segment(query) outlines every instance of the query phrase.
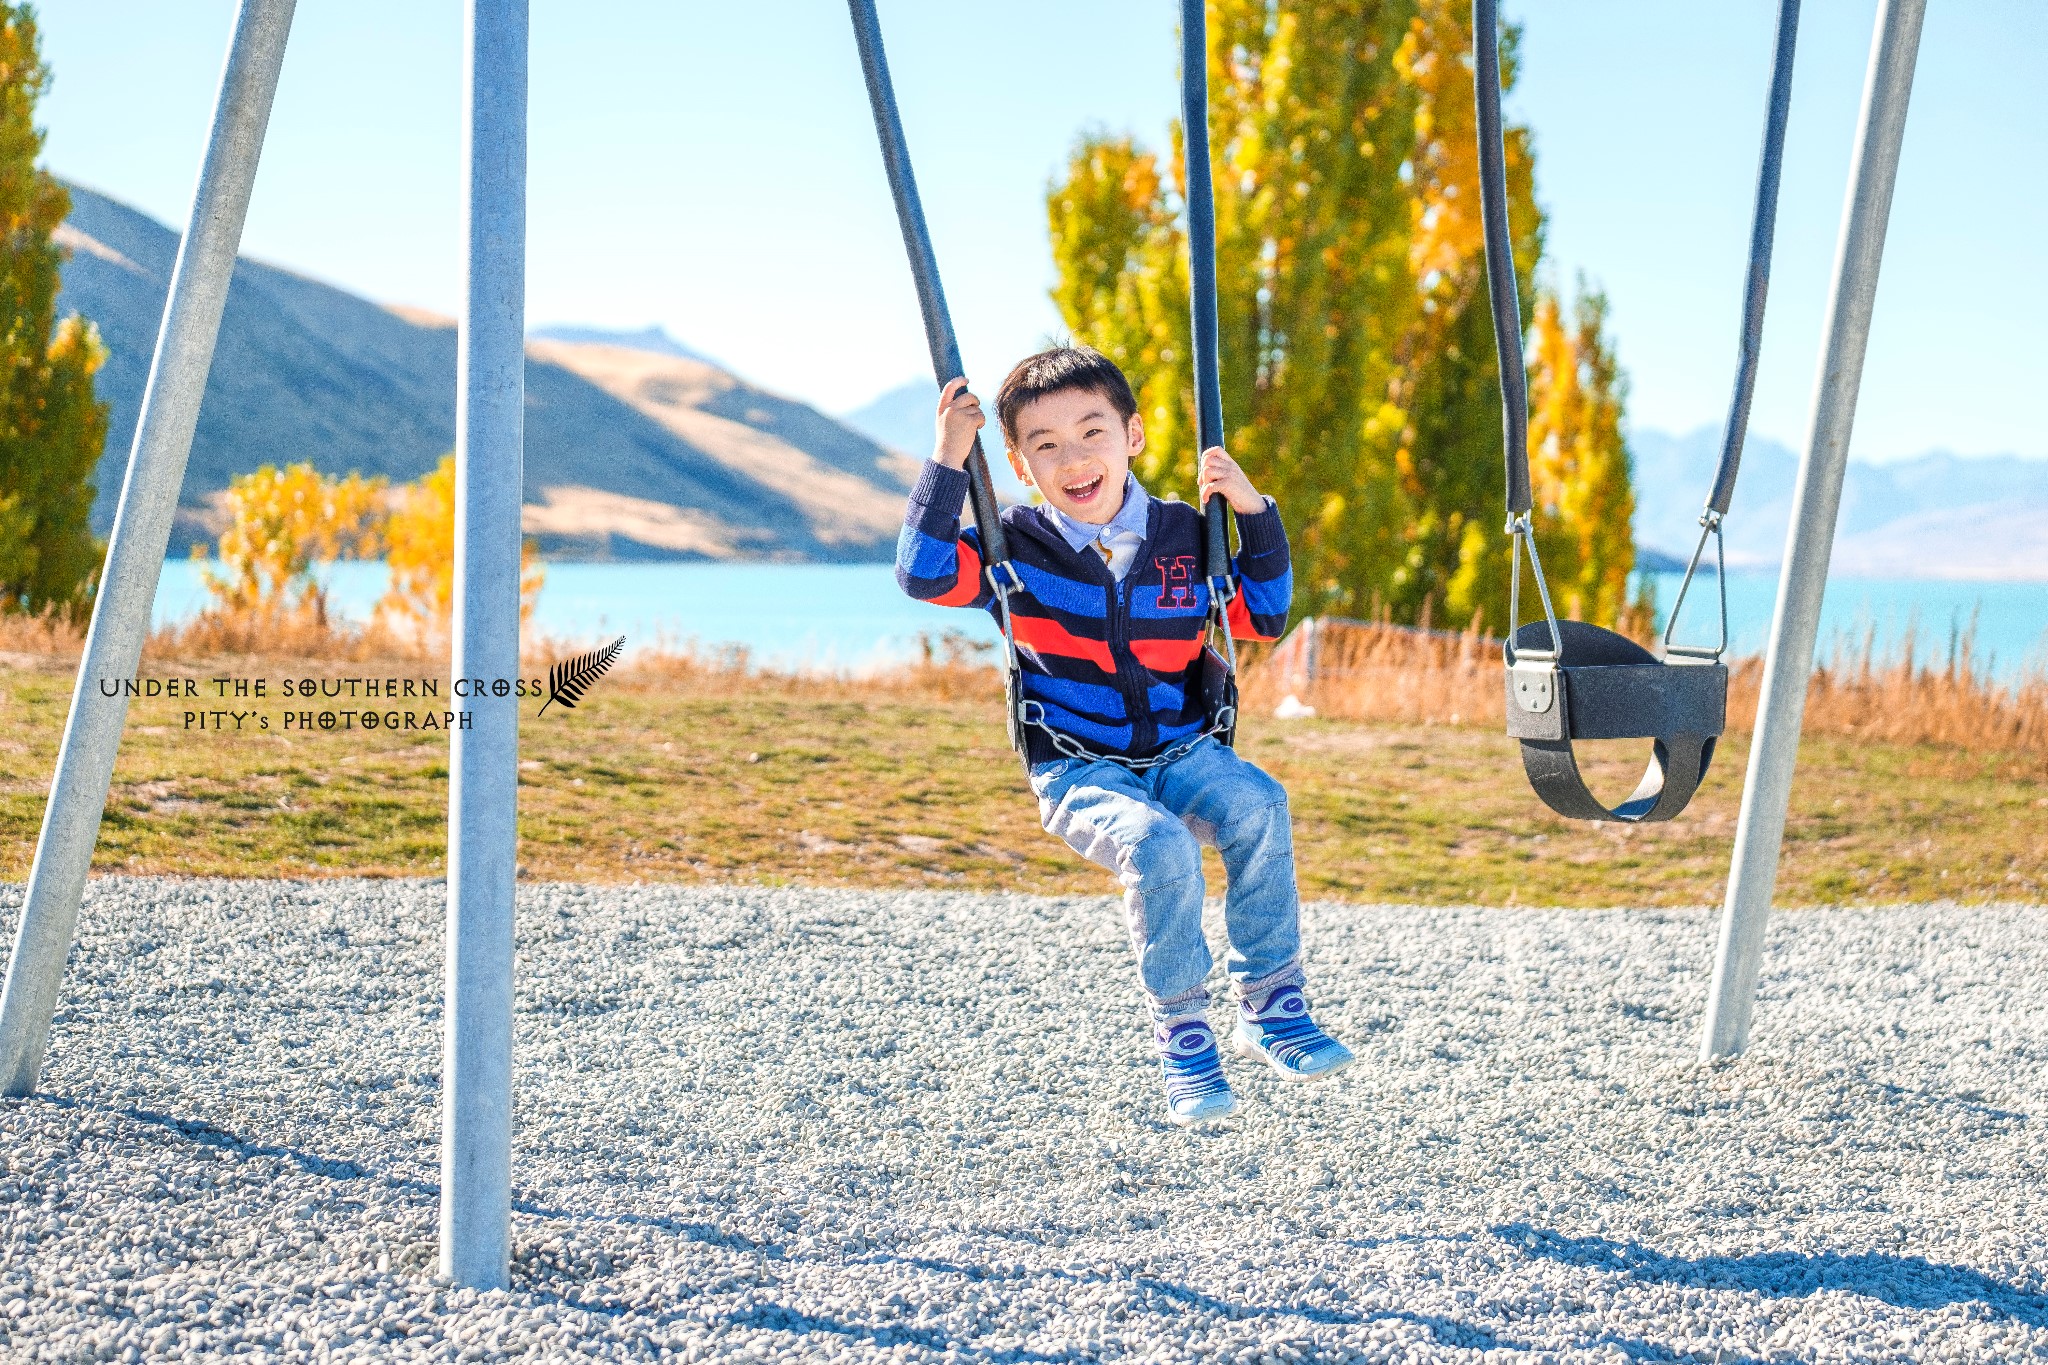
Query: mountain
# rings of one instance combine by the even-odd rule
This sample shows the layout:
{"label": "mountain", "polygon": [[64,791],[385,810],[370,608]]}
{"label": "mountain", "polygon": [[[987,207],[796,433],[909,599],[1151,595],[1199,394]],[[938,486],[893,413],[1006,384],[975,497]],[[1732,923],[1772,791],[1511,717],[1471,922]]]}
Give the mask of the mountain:
{"label": "mountain", "polygon": [[[919,379],[887,391],[860,408],[839,415],[839,421],[883,445],[921,460],[929,456],[935,437],[935,415],[940,388],[936,383]],[[983,432],[984,451],[989,461],[992,481],[1000,499],[1030,503],[1031,491],[1013,474],[1004,455],[1002,437],[995,427],[994,392],[982,393],[990,427]]]}
{"label": "mountain", "polygon": [[[1831,573],[1869,577],[2001,580],[2048,579],[2048,460],[2012,456],[1964,457],[1937,451],[1902,462],[1880,464],[1851,460],[1846,472]],[[1645,549],[1677,556],[1689,554],[1699,535],[1698,517],[1719,457],[1720,429],[1706,426],[1681,437],[1646,429],[1630,435],[1635,464],[1636,540]],[[1798,456],[1777,441],[1750,437],[1724,533],[1731,567],[1775,567],[1783,555],[1797,477]]]}
{"label": "mountain", "polygon": [[[801,403],[750,386],[670,340],[665,351],[571,339],[534,341],[529,347],[523,499],[527,529],[552,556],[578,558],[881,561],[889,560],[915,463]],[[380,305],[282,269],[244,259],[236,267],[180,502],[171,553],[218,532],[217,500],[231,476],[262,464],[308,460],[322,470],[410,479],[431,468],[454,443],[454,322],[416,310]],[[96,323],[111,352],[97,387],[111,407],[110,435],[99,469],[94,524],[103,534],[111,523],[178,243],[174,230],[92,190],[70,186],[74,207],[58,238],[72,253],[63,270],[60,313],[77,310]]]}
{"label": "mountain", "polygon": [[860,408],[839,415],[839,420],[885,446],[921,457],[928,455],[934,440],[934,418],[940,389],[936,383],[919,378],[885,392]]}
{"label": "mountain", "polygon": [[528,332],[531,339],[606,346],[642,351],[716,365],[717,361],[677,341],[658,325],[638,330],[621,330],[572,325],[551,325]]}

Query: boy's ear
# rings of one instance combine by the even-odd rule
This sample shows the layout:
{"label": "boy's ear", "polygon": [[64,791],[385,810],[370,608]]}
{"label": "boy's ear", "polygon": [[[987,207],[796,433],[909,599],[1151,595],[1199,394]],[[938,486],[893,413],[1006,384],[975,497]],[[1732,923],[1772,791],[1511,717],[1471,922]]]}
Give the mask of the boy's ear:
{"label": "boy's ear", "polygon": [[1011,468],[1019,480],[1028,487],[1036,486],[1027,465],[1016,450],[1005,445],[1005,453]]}
{"label": "boy's ear", "polygon": [[1127,444],[1129,453],[1134,457],[1145,449],[1145,432],[1142,417],[1134,412],[1127,422]]}

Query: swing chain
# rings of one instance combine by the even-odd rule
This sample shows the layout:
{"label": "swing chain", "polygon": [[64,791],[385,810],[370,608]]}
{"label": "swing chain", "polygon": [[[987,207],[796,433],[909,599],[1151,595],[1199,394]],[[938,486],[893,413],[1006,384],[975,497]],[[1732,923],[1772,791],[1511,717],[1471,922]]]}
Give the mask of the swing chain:
{"label": "swing chain", "polygon": [[[1004,637],[1013,744],[1029,766],[1023,738],[1024,726],[1042,730],[1051,746],[1065,757],[1087,761],[1111,761],[1133,771],[1146,771],[1177,760],[1204,738],[1233,733],[1237,718],[1237,706],[1227,704],[1207,720],[1203,730],[1148,758],[1136,758],[1098,753],[1048,723],[1043,703],[1022,696],[1022,666],[1014,635],[1009,597],[1025,589],[1013,565],[1007,560],[986,568],[990,584],[998,599],[998,615]],[[1236,676],[1236,653],[1225,610],[1213,595],[1208,625],[1222,633],[1230,675]]]}
{"label": "swing chain", "polygon": [[[1563,650],[1561,634],[1543,570],[1533,528],[1531,511],[1511,515],[1505,530],[1513,539],[1511,550],[1511,581],[1509,627],[1504,645],[1507,661],[1511,667],[1523,656],[1534,662],[1560,663]],[[1521,551],[1525,546],[1551,638],[1551,650],[1517,649],[1514,639],[1520,618],[1519,607],[1521,568]]]}
{"label": "swing chain", "polygon": [[999,604],[998,615],[1006,648],[1007,666],[1014,673],[1021,668],[1011,621],[1010,594],[1023,591],[1023,584],[1014,567],[1007,559],[988,566],[987,573],[991,588],[996,595]]}
{"label": "swing chain", "polygon": [[[1561,633],[1548,590],[1533,529],[1531,511],[1512,514],[1506,528],[1512,539],[1509,626],[1503,646],[1515,700],[1524,710],[1538,715],[1548,712],[1560,696],[1559,679],[1563,650]],[[1526,546],[1552,644],[1549,650],[1517,648],[1515,641],[1519,620],[1521,554]]]}
{"label": "swing chain", "polygon": [[[1709,506],[1700,516],[1701,534],[1690,559],[1668,618],[1662,641],[1665,656],[1719,662],[1727,648],[1729,636],[1725,559],[1721,513]],[[1719,642],[1712,647],[1674,644],[1673,637],[1681,610],[1702,558],[1709,536],[1713,540],[1715,551],[1715,578],[1719,594]]]}

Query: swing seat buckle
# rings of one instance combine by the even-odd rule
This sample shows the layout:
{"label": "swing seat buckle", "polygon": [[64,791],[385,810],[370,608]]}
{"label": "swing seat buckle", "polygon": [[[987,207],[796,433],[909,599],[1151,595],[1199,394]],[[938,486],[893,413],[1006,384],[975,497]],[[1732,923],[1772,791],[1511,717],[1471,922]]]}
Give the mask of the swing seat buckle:
{"label": "swing seat buckle", "polygon": [[1525,651],[1510,664],[1508,674],[1510,698],[1524,711],[1538,716],[1551,711],[1557,700],[1558,665],[1554,659],[1532,657]]}

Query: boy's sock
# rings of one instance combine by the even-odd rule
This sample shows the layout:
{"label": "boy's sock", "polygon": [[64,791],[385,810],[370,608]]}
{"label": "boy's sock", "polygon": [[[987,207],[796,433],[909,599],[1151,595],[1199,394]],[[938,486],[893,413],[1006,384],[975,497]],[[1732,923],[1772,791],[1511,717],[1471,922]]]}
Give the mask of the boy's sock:
{"label": "boy's sock", "polygon": [[1308,1080],[1328,1075],[1355,1060],[1351,1051],[1317,1026],[1311,1018],[1300,984],[1288,982],[1245,996],[1240,1003],[1239,1016],[1233,1035],[1234,1048],[1242,1055],[1265,1060],[1274,1070],[1291,1079]]}
{"label": "boy's sock", "polygon": [[1222,1118],[1234,1112],[1237,1103],[1223,1075],[1215,1036],[1206,1021],[1198,1017],[1157,1022],[1154,1033],[1155,1045],[1161,1057],[1167,1096],[1167,1116],[1171,1122],[1183,1126]]}

